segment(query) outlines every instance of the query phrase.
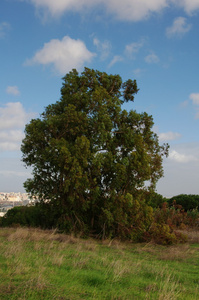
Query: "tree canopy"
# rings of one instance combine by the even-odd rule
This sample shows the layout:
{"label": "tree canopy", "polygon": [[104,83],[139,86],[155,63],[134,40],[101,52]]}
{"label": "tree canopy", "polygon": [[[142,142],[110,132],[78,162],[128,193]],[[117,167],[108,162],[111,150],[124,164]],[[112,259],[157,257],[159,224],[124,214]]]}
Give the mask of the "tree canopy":
{"label": "tree canopy", "polygon": [[185,211],[196,209],[198,209],[199,207],[199,195],[195,195],[191,194],[190,195],[186,194],[182,194],[175,196],[171,198],[168,200],[168,204],[171,206],[174,203],[178,205],[181,205]]}
{"label": "tree canopy", "polygon": [[[61,99],[54,104],[47,106],[39,118],[31,120],[26,126],[24,139],[21,148],[23,155],[22,159],[26,166],[33,166],[33,177],[25,182],[26,191],[53,206],[60,216],[57,224],[67,230],[76,229],[86,231],[91,231],[98,234],[119,235],[130,235],[137,228],[144,228],[150,218],[150,209],[144,202],[144,194],[148,191],[154,191],[158,180],[163,174],[162,162],[163,156],[168,154],[168,144],[159,145],[158,136],[152,131],[153,123],[153,118],[146,113],[138,113],[134,110],[127,111],[121,107],[125,102],[134,101],[134,97],[138,90],[136,81],[130,79],[123,83],[120,75],[111,75],[98,71],[87,68],[80,74],[74,69],[64,77],[61,92]],[[144,224],[138,225],[138,221]]]}

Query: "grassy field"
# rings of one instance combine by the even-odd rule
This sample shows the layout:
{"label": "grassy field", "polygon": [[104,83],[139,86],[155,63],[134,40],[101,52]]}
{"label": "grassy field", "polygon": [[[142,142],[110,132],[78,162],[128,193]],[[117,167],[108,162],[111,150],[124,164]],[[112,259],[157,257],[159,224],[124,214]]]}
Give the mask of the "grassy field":
{"label": "grassy field", "polygon": [[116,240],[100,242],[90,240],[84,240],[49,231],[44,231],[36,229],[14,228],[0,228],[0,299],[33,300],[50,299],[119,299],[160,299],[164,300],[179,299],[199,299],[199,232],[190,232],[188,244],[172,246],[164,246],[149,244],[140,244],[122,243]]}

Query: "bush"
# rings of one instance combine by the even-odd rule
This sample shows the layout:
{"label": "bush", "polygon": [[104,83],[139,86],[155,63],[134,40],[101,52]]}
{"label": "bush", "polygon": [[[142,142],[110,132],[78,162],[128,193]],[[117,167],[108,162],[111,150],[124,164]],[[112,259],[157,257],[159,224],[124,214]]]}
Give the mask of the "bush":
{"label": "bush", "polygon": [[2,219],[1,226],[9,226],[18,225],[32,227],[38,227],[41,225],[42,221],[42,213],[40,207],[36,205],[37,206],[31,206],[29,207],[25,206],[21,206],[15,207],[9,210],[8,211]]}
{"label": "bush", "polygon": [[133,241],[143,241],[144,234],[150,227],[153,221],[153,211],[152,207],[148,206],[145,202],[142,194],[138,195],[135,197],[128,193],[125,195],[118,195],[114,201],[106,201],[99,220],[99,224],[105,224],[101,229],[102,237],[110,237],[108,238],[118,237],[124,239],[129,239]]}
{"label": "bush", "polygon": [[110,201],[105,199],[98,216],[92,219],[92,223],[87,222],[91,217],[91,213],[87,212],[80,218],[73,212],[69,215],[62,209],[57,209],[50,203],[38,203],[34,206],[30,207],[15,207],[7,212],[5,216],[0,219],[0,226],[17,226],[40,227],[44,229],[49,229],[56,228],[61,232],[78,234],[84,237],[92,236],[99,238],[119,238],[124,240],[128,239],[134,242],[151,241],[160,244],[172,244],[186,241],[186,237],[176,231],[178,229],[184,229],[187,227],[196,227],[199,223],[199,213],[197,209],[185,212],[182,206],[175,204],[170,208],[166,202],[161,207],[154,209],[146,204],[143,193],[135,197],[128,193],[125,195],[119,195]]}
{"label": "bush", "polygon": [[166,245],[173,244],[177,242],[177,238],[175,234],[169,225],[165,224],[163,224],[153,223],[149,231],[150,237],[155,243],[160,244]]}

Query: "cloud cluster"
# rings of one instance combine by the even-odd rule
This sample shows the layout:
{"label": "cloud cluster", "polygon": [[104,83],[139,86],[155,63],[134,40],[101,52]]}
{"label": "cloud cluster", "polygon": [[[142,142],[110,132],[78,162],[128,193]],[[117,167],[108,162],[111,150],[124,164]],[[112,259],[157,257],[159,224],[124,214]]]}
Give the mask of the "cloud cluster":
{"label": "cloud cluster", "polygon": [[43,48],[37,51],[33,58],[30,59],[25,62],[26,65],[40,64],[45,65],[53,65],[55,71],[62,75],[70,71],[74,68],[81,69],[85,64],[90,62],[95,55],[95,53],[90,52],[86,47],[83,41],[79,40],[72,39],[68,36],[64,36],[62,40],[57,39],[53,39],[49,42],[44,44]]}
{"label": "cloud cluster", "polygon": [[199,0],[122,0],[124,1],[116,0],[80,0],[82,1],[76,0],[29,0],[37,9],[41,9],[48,12],[53,16],[59,16],[68,11],[78,11],[80,12],[86,9],[87,10],[95,6],[100,5],[104,7],[108,13],[112,14],[118,19],[129,21],[139,21],[145,19],[151,15],[155,13],[159,13],[168,7],[175,6],[181,7],[187,14],[191,14],[199,9]]}
{"label": "cloud cluster", "polygon": [[122,61],[126,58],[131,59],[135,59],[136,57],[136,55],[144,45],[145,41],[146,40],[142,39],[141,40],[137,42],[133,42],[129,44],[126,45],[124,51],[122,55],[114,55],[108,66],[108,68],[112,67],[115,64]]}
{"label": "cloud cluster", "polygon": [[187,23],[187,19],[183,17],[179,17],[175,19],[174,20],[172,26],[167,28],[166,30],[166,34],[168,38],[174,37],[178,36],[179,37],[183,36],[185,33],[189,32],[192,26],[192,25]]}
{"label": "cloud cluster", "polygon": [[11,102],[4,105],[6,106],[0,107],[0,151],[17,151],[20,149],[20,145],[24,135],[23,130],[24,132],[24,126],[26,123],[29,118],[30,120],[31,114],[26,113],[21,103],[19,102]]}
{"label": "cloud cluster", "polygon": [[[44,66],[48,66],[51,65],[55,71],[59,74],[63,75],[68,72],[75,68],[81,70],[85,64],[91,62],[92,58],[98,55],[89,51],[83,41],[73,39],[68,36],[64,36],[62,40],[56,39],[51,40],[47,43],[45,43],[42,49],[38,50],[32,58],[26,60],[25,65],[30,66],[36,64],[40,64]],[[96,48],[101,60],[105,60],[109,57],[111,49],[111,43],[107,40],[101,42],[98,38],[94,38],[93,43]],[[129,44],[125,47],[124,54],[128,57],[135,58],[135,54],[140,50],[144,43],[144,41],[140,41]],[[115,64],[124,60],[124,57],[121,55],[114,55],[108,66],[110,68]],[[17,87],[11,87],[7,88],[7,93],[17,94]]]}
{"label": "cloud cluster", "polygon": [[[122,2],[118,0],[64,0],[29,0],[37,9],[49,14],[54,17],[63,15],[64,13],[73,11],[81,13],[85,10],[90,10],[97,5],[104,8],[106,12],[114,16],[118,19],[128,21],[140,21],[145,19],[152,14],[161,12],[166,8],[173,6],[182,7],[187,13],[191,13],[199,8],[199,0],[123,0]],[[40,64],[44,66],[51,65],[56,73],[63,75],[68,72],[73,68],[80,70],[87,64],[91,62],[96,53],[89,51],[83,41],[78,39],[77,40],[73,39],[68,36],[64,36],[62,40],[57,39],[53,39],[43,45],[41,49],[36,52],[34,56],[26,61],[25,64],[28,65]],[[176,36],[181,36],[188,32],[191,28],[191,24],[188,24],[187,19],[183,17],[179,17],[174,20],[172,25],[166,29],[166,35],[170,38]],[[135,59],[136,55],[144,45],[145,41],[143,40],[126,45],[124,52],[122,55],[114,55],[108,66],[109,68],[124,59],[123,54],[130,59]],[[93,43],[101,60],[107,59],[110,54],[111,48],[111,44],[108,40],[102,41],[95,37]],[[157,64],[160,60],[157,54],[153,53],[153,52],[144,57],[146,63],[151,64]]]}

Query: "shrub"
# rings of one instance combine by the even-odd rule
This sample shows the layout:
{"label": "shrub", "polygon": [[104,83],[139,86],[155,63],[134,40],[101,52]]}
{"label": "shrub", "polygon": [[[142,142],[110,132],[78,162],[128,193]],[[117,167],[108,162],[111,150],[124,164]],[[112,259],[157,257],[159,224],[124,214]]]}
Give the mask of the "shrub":
{"label": "shrub", "polygon": [[150,237],[155,243],[160,244],[166,245],[173,244],[177,242],[177,238],[174,232],[169,225],[165,224],[163,224],[153,223],[149,231]]}
{"label": "shrub", "polygon": [[150,227],[153,220],[153,211],[152,207],[148,206],[145,202],[142,194],[138,195],[135,197],[128,193],[125,195],[118,195],[115,201],[107,201],[104,208],[102,209],[102,213],[100,216],[99,224],[105,224],[101,231],[104,237],[119,237],[123,239],[129,239],[133,241],[142,241],[144,234]]}
{"label": "shrub", "polygon": [[165,202],[162,206],[162,208],[159,208],[154,211],[154,216],[155,222],[157,222],[159,224],[166,224],[170,226],[172,228],[177,228],[179,227],[187,222],[187,214],[181,206],[174,203],[172,207],[168,207],[168,204]]}

